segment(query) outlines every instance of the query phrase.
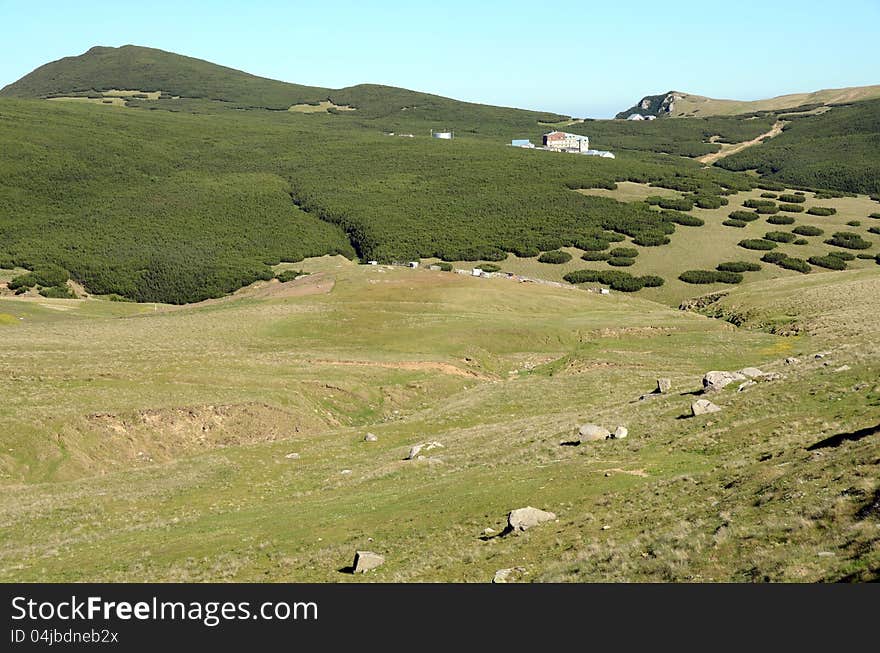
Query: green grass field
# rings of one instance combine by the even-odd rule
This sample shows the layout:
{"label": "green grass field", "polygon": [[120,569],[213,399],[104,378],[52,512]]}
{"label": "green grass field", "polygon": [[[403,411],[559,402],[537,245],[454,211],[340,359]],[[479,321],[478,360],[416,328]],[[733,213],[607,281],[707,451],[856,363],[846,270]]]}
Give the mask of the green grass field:
{"label": "green grass field", "polygon": [[[303,261],[309,275],[289,284],[267,283],[227,298],[181,308],[90,300],[0,299],[2,338],[0,428],[3,433],[0,570],[3,581],[69,580],[150,581],[489,581],[497,568],[525,565],[528,580],[825,580],[878,578],[880,533],[868,507],[878,484],[876,435],[809,453],[806,447],[829,436],[873,426],[880,418],[876,329],[871,313],[847,320],[847,330],[806,329],[797,337],[774,336],[622,294],[603,296],[583,291],[416,269],[357,266],[337,257]],[[783,373],[784,379],[712,397],[725,410],[709,418],[684,419],[704,371],[748,366]],[[865,303],[877,296],[878,269],[792,278],[812,288],[814,302],[835,302],[845,289],[851,301]],[[486,526],[501,531],[507,511],[526,504],[553,510],[560,519],[519,536],[479,539]],[[630,428],[627,440],[561,446],[586,421]],[[377,550],[389,561],[376,571],[358,578],[342,572],[358,548]],[[797,304],[777,307],[756,284],[736,289],[737,296],[770,312],[799,310]],[[672,378],[674,393],[639,402],[660,375]],[[411,444],[441,442],[423,461],[403,461]],[[831,349],[829,368],[810,355]],[[804,363],[787,367],[781,360],[794,354]],[[378,434],[378,443],[362,442],[367,430]]]}

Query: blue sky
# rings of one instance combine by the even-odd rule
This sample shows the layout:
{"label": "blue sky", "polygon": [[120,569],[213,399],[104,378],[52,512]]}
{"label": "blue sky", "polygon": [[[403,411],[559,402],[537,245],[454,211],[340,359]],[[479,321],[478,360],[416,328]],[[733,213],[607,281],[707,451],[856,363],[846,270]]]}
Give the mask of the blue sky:
{"label": "blue sky", "polygon": [[139,2],[97,0],[76,2],[0,0],[0,86],[10,83],[45,62],[84,52],[93,45],[137,44],[182,53],[276,79],[335,88],[365,82],[388,84],[479,102],[554,111],[580,117],[607,117],[632,105],[644,95],[675,89],[719,98],[756,99],[794,92],[880,83],[880,59],[876,47],[880,0],[794,1],[785,0],[720,2],[619,0],[559,3],[446,0],[442,3],[261,0],[200,2],[188,0]]}

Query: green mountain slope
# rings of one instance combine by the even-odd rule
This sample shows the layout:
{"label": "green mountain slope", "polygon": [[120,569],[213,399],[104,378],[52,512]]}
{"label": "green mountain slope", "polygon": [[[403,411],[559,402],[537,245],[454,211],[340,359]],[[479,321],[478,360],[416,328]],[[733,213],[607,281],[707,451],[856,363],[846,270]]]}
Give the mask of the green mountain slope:
{"label": "green mountain slope", "polygon": [[515,122],[560,121],[567,117],[552,113],[528,111],[463,102],[434,95],[381,85],[363,84],[341,89],[305,86],[268,79],[198,59],[147,47],[128,45],[117,48],[95,46],[82,55],[64,58],[47,64],[0,90],[0,97],[41,98],[95,94],[113,89],[163,93],[162,100],[152,106],[175,106],[171,98],[220,101],[232,108],[259,108],[282,111],[298,104],[315,104],[328,100],[336,105],[355,107],[358,118],[375,118],[414,113],[423,118],[441,121],[476,113],[483,118]]}

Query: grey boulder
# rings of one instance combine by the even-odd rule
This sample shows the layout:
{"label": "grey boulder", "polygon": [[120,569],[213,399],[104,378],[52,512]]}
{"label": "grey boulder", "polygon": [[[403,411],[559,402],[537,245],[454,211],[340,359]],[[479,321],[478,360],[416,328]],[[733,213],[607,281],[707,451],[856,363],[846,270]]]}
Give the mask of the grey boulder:
{"label": "grey boulder", "polygon": [[508,514],[508,528],[512,531],[524,531],[545,522],[555,520],[557,516],[553,513],[528,506],[527,507],[513,510]]}

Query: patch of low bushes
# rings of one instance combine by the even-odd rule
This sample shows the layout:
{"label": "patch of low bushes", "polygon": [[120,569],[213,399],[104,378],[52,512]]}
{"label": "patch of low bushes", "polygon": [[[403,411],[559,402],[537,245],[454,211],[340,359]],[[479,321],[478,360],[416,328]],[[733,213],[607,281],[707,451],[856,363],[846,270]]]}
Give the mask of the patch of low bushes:
{"label": "patch of low bushes", "polygon": [[667,221],[684,226],[692,226],[697,227],[705,225],[705,221],[699,217],[678,211],[673,211],[665,210],[661,212],[661,216]]}
{"label": "patch of low bushes", "polygon": [[594,239],[585,239],[577,242],[576,246],[580,249],[587,251],[601,251],[606,250],[610,247],[610,243],[608,240]]}
{"label": "patch of low bushes", "polygon": [[792,231],[792,233],[803,236],[820,236],[824,234],[824,230],[814,226],[810,225],[801,225],[796,227]]}
{"label": "patch of low bushes", "polygon": [[761,270],[762,266],[758,263],[743,261],[732,261],[730,262],[722,262],[715,268],[719,271],[724,272],[733,272],[737,273],[748,272],[752,272]]}
{"label": "patch of low bushes", "polygon": [[638,256],[638,250],[635,248],[619,247],[615,247],[610,252],[611,256],[616,257],[630,258],[634,258]]}
{"label": "patch of low bushes", "polygon": [[779,197],[776,193],[770,192],[762,192],[760,195],[761,198],[775,199]]}
{"label": "patch of low bushes", "polygon": [[780,215],[775,215],[766,219],[769,224],[780,225],[789,225],[795,223],[795,218],[790,216]]}
{"label": "patch of low bushes", "polygon": [[868,228],[868,232],[874,234],[876,234],[880,235],[880,227],[876,226],[872,226]]}
{"label": "patch of low bushes", "polygon": [[606,261],[609,265],[617,267],[626,267],[631,266],[635,263],[635,259],[626,257],[612,256]]}
{"label": "patch of low bushes", "polygon": [[843,270],[847,269],[847,263],[838,257],[827,255],[825,256],[815,256],[809,257],[808,262],[813,265],[832,270]]}
{"label": "patch of low bushes", "polygon": [[581,259],[585,261],[604,261],[608,260],[611,256],[609,252],[593,251],[589,251],[582,254]]}
{"label": "patch of low bushes", "polygon": [[39,290],[40,295],[47,298],[62,299],[76,299],[76,296],[66,284],[62,285],[56,285],[44,287]]}
{"label": "patch of low bushes", "polygon": [[774,231],[765,233],[764,239],[769,240],[774,242],[785,243],[790,243],[797,239],[796,238],[795,234],[788,232]]}
{"label": "patch of low bushes", "polygon": [[747,224],[747,223],[740,220],[734,219],[727,219],[722,222],[722,225],[732,227],[740,228],[744,228]]}
{"label": "patch of low bushes", "polygon": [[694,284],[704,284],[719,283],[736,284],[741,283],[744,277],[740,273],[715,270],[688,270],[679,275],[679,279],[685,283]]}
{"label": "patch of low bushes", "polygon": [[786,269],[794,270],[803,273],[809,273],[812,268],[805,260],[799,258],[791,257],[782,252],[768,252],[760,259],[765,262],[774,264]]}
{"label": "patch of low bushes", "polygon": [[861,250],[868,249],[872,246],[871,242],[864,239],[858,234],[851,232],[835,232],[831,238],[825,241],[826,244],[832,245],[849,249]]}
{"label": "patch of low bushes", "polygon": [[857,220],[851,220],[846,223],[847,226],[857,227],[861,227],[861,222]]}
{"label": "patch of low bushes", "polygon": [[805,203],[805,197],[801,194],[781,194],[778,198],[780,202],[789,203]]}
{"label": "patch of low bushes", "polygon": [[285,270],[275,275],[275,278],[282,283],[291,281],[295,280],[299,276],[309,274],[301,270],[288,269],[290,270]]}
{"label": "patch of low bushes", "polygon": [[804,207],[800,205],[796,204],[779,204],[779,210],[784,212],[793,213],[800,213],[805,211]]}
{"label": "patch of low bushes", "polygon": [[727,216],[731,219],[745,222],[749,222],[757,220],[760,215],[754,212],[744,211],[733,211]]}
{"label": "patch of low bushes", "polygon": [[777,247],[777,243],[761,239],[746,239],[739,242],[738,245],[746,249],[761,251],[767,251],[775,249]]}
{"label": "patch of low bushes", "polygon": [[563,264],[572,260],[572,256],[570,253],[560,250],[555,250],[542,253],[538,258],[538,262],[553,264]]}
{"label": "patch of low bushes", "polygon": [[694,202],[697,207],[705,209],[717,209],[727,205],[729,202],[726,198],[718,196],[699,196],[695,198]]}
{"label": "patch of low bushes", "polygon": [[837,209],[830,207],[820,207],[812,207],[807,210],[807,214],[819,216],[829,216],[833,215],[837,213]]}
{"label": "patch of low bushes", "polygon": [[655,275],[650,275],[639,277],[634,276],[626,272],[615,270],[591,270],[587,269],[570,272],[564,276],[564,280],[572,284],[589,283],[601,283],[608,286],[612,289],[622,292],[634,292],[646,287],[655,287],[663,285],[664,279]]}
{"label": "patch of low bushes", "polygon": [[660,246],[668,244],[671,242],[668,236],[652,233],[650,234],[640,234],[632,239],[632,242],[637,245],[647,247]]}
{"label": "patch of low bushes", "polygon": [[500,271],[502,269],[497,264],[491,263],[483,263],[476,266],[475,267],[487,273],[492,273]]}
{"label": "patch of low bushes", "polygon": [[833,256],[845,261],[850,261],[855,260],[856,256],[850,252],[846,251],[833,251],[828,254],[829,256]]}

